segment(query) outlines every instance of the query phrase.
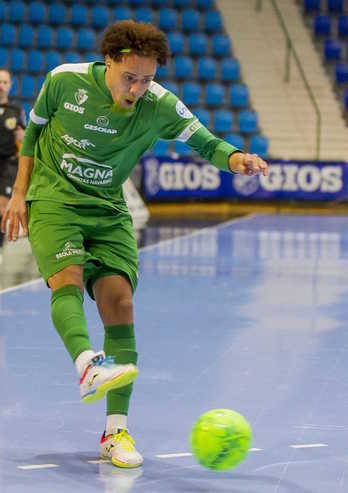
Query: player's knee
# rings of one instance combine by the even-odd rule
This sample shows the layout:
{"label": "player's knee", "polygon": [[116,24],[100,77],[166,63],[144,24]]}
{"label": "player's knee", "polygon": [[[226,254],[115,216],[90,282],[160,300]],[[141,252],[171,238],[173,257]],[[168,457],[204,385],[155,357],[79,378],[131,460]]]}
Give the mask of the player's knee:
{"label": "player's knee", "polygon": [[126,318],[132,318],[133,312],[133,302],[131,297],[127,296],[119,297],[114,300],[114,308],[117,313],[124,316]]}

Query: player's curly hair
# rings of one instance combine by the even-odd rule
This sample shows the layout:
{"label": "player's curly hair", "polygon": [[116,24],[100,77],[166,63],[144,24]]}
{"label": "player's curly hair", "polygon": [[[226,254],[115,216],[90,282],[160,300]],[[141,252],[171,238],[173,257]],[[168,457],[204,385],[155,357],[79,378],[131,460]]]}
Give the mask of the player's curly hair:
{"label": "player's curly hair", "polygon": [[101,44],[100,52],[104,57],[108,55],[114,60],[119,62],[125,54],[120,51],[128,48],[133,53],[142,56],[155,57],[159,65],[165,65],[170,54],[169,44],[166,35],[160,30],[150,23],[136,22],[132,20],[122,20],[106,28]]}

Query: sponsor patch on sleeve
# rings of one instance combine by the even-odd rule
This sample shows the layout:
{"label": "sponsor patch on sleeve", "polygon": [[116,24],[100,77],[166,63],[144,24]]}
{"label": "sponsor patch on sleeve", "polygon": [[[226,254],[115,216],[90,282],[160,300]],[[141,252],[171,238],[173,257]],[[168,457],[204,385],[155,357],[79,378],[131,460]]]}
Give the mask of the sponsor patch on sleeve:
{"label": "sponsor patch on sleeve", "polygon": [[184,104],[182,101],[178,100],[176,104],[176,111],[179,116],[185,119],[189,119],[193,118],[193,114],[190,111]]}

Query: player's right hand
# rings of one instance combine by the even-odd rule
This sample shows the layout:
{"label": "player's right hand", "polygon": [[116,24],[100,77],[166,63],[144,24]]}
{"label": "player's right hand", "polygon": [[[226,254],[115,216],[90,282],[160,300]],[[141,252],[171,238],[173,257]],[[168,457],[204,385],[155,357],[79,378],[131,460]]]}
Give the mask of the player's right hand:
{"label": "player's right hand", "polygon": [[8,241],[16,241],[18,238],[20,226],[21,225],[23,229],[23,234],[26,236],[28,233],[27,209],[25,199],[25,195],[17,193],[14,193],[9,201],[2,218],[1,225],[1,232],[6,234],[6,226],[7,228],[7,237]]}

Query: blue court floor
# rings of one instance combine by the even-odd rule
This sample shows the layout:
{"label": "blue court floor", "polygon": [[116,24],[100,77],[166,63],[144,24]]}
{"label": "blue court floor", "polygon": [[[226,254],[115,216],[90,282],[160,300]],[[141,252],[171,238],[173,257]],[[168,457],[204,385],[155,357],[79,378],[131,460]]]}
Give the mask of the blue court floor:
{"label": "blue court floor", "polygon": [[[348,217],[274,216],[261,215],[238,219],[143,248],[140,253],[140,282],[135,298],[140,375],[135,385],[129,420],[130,429],[145,460],[142,469],[123,471],[98,460],[99,439],[104,427],[104,402],[88,406],[81,405],[75,370],[50,321],[50,293],[41,281],[33,281],[18,288],[5,290],[0,295],[0,493],[83,493],[95,491],[106,493],[165,493],[178,492],[217,493],[347,493],[348,484]],[[200,414],[212,408],[231,408],[243,414],[249,421],[253,430],[253,445],[248,457],[240,466],[229,472],[217,473],[202,468],[191,455],[188,439],[192,425]],[[103,343],[103,330],[93,303],[87,299],[85,303],[93,346],[99,351]]]}

